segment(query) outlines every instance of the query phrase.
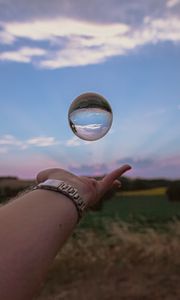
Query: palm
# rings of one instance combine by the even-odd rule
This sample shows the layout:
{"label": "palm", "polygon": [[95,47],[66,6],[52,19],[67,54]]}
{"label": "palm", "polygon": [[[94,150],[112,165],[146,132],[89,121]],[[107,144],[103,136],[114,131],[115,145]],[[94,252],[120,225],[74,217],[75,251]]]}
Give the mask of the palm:
{"label": "palm", "polygon": [[[102,198],[111,188],[119,186],[120,184],[119,180],[116,179],[118,178],[132,167],[129,166],[129,165],[123,165],[123,166],[117,169],[106,175],[103,179],[99,180],[91,179],[91,183],[96,191],[96,197],[93,202],[92,205],[98,203]],[[90,179],[86,178],[84,179],[88,179],[88,180]]]}

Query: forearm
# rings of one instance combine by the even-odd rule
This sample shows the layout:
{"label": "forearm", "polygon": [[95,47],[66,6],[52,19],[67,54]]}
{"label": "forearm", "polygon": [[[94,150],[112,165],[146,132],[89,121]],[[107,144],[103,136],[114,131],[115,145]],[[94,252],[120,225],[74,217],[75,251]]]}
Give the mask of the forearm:
{"label": "forearm", "polygon": [[35,292],[42,283],[47,272],[49,266],[62,244],[70,235],[77,222],[77,211],[72,201],[65,196],[55,192],[44,190],[36,190],[25,195],[11,202],[0,209],[0,237],[1,245],[0,268],[0,299],[9,300],[31,299]]}
{"label": "forearm", "polygon": [[[0,299],[7,300],[31,300],[42,283],[50,265],[57,252],[64,242],[70,235],[78,220],[78,215],[74,203],[67,197],[57,192],[44,190],[34,190],[12,201],[8,204],[0,208],[0,239],[1,243],[0,250]],[[102,197],[112,186],[117,185],[116,179],[131,168],[129,165],[125,165],[107,174],[103,179],[98,181],[87,177],[79,177],[69,172],[62,169],[51,169],[40,172],[37,177],[37,183],[46,181],[48,179],[61,180],[75,188],[85,204],[84,209],[90,208],[97,203]],[[80,209],[82,202],[78,202],[78,209]]]}

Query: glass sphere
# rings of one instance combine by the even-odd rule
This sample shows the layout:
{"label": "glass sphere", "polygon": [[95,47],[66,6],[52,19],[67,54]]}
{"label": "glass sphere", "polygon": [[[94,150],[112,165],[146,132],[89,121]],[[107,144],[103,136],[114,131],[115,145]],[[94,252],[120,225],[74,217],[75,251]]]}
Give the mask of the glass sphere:
{"label": "glass sphere", "polygon": [[112,115],[112,110],[107,100],[102,96],[98,94],[89,92],[82,94],[75,99],[72,103],[69,109],[68,115],[68,119],[70,127],[75,135],[84,140],[90,141],[94,141],[99,139],[106,135],[110,128],[111,128],[113,116]]}

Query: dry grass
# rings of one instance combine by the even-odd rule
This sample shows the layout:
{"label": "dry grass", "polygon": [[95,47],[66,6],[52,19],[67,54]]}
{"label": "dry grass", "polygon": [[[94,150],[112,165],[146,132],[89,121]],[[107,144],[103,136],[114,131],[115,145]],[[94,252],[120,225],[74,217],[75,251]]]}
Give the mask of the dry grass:
{"label": "dry grass", "polygon": [[78,230],[57,256],[51,269],[45,286],[38,300],[48,300],[52,299],[57,300],[61,299],[82,300],[86,299],[123,300],[176,300],[180,299],[180,288],[178,288],[180,277],[180,221],[169,225],[167,232],[158,232],[151,229],[147,229],[143,232],[135,232],[126,224],[113,223],[107,226],[106,232],[100,233],[90,231]]}

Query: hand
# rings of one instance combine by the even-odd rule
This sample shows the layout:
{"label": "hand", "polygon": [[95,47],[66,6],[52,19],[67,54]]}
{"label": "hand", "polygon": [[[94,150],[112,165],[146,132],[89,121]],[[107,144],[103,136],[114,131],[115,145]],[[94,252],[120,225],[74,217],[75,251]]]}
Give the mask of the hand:
{"label": "hand", "polygon": [[41,172],[37,175],[37,181],[38,183],[43,182],[48,179],[55,179],[62,180],[69,184],[78,189],[80,195],[88,204],[88,208],[94,208],[92,207],[99,203],[102,198],[110,189],[120,187],[121,185],[120,181],[116,179],[118,178],[127,171],[131,169],[131,166],[127,165],[123,165],[123,166],[117,169],[106,175],[103,179],[99,180],[96,180],[92,178],[83,176],[77,176],[63,169],[57,169],[59,168],[52,169],[48,169]]}

